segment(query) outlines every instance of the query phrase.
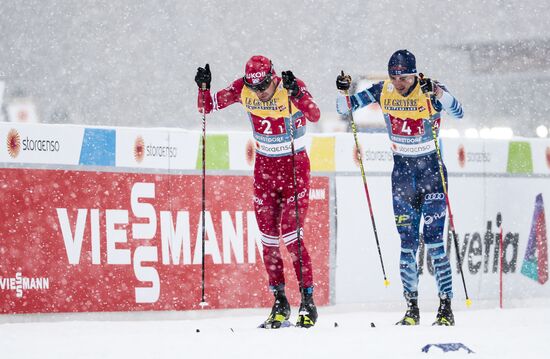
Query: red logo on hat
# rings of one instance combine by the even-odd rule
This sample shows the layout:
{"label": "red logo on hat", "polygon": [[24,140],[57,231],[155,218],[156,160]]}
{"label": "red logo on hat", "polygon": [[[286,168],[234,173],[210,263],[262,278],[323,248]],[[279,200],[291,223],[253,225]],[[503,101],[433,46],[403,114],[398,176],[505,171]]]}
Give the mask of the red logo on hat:
{"label": "red logo on hat", "polygon": [[256,84],[260,82],[265,78],[266,74],[265,70],[260,72],[252,73],[248,73],[247,72],[246,77],[249,83],[254,84]]}
{"label": "red logo on hat", "polygon": [[257,55],[251,57],[246,64],[245,69],[245,77],[246,81],[250,84],[256,84],[261,82],[264,80],[268,73],[274,74],[272,63],[269,59],[263,56]]}

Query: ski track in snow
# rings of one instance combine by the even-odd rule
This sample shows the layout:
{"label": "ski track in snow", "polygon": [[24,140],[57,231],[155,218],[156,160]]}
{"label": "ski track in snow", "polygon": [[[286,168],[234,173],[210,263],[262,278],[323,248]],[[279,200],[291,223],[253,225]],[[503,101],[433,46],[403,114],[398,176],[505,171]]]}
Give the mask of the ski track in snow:
{"label": "ski track in snow", "polygon": [[[23,315],[0,316],[0,358],[56,358],[148,358],[277,358],[295,356],[319,359],[326,358],[477,358],[549,358],[548,347],[550,336],[550,310],[548,306],[528,308],[455,310],[456,327],[431,327],[436,312],[421,312],[421,325],[416,327],[402,327],[393,325],[405,311],[365,311],[353,306],[338,305],[330,307],[320,307],[320,320],[312,329],[292,328],[269,330],[255,328],[266,318],[269,309],[211,310],[190,312],[134,313],[102,313]],[[464,350],[445,353],[433,346],[427,354],[420,351],[426,344],[449,343],[461,342],[476,353],[470,355]],[[295,321],[298,308],[293,308],[291,320]]]}

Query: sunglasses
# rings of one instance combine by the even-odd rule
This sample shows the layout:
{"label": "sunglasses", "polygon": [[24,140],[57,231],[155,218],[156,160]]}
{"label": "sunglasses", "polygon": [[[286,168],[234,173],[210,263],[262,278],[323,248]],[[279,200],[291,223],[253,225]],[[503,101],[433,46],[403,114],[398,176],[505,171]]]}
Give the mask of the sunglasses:
{"label": "sunglasses", "polygon": [[251,84],[246,81],[246,78],[244,78],[244,82],[246,86],[250,89],[255,92],[262,92],[266,90],[269,86],[271,84],[272,78],[272,77],[271,73],[268,73],[264,79],[260,82],[256,84]]}

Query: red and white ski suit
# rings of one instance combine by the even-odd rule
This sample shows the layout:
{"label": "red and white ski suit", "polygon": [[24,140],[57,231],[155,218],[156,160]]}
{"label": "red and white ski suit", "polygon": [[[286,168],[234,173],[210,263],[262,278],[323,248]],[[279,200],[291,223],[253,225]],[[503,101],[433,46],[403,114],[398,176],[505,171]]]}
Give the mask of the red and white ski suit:
{"label": "red and white ski suit", "polygon": [[[199,90],[198,103],[199,111],[209,113],[214,110],[219,110],[235,103],[241,103],[247,112],[252,128],[255,141],[254,191],[254,206],[256,218],[262,237],[264,263],[268,274],[270,287],[274,287],[285,283],[282,258],[279,248],[279,240],[282,239],[290,253],[297,278],[300,283],[300,268],[297,226],[295,212],[290,126],[290,117],[295,123],[294,133],[295,159],[300,224],[301,228],[306,218],[309,200],[310,165],[305,146],[306,120],[317,122],[320,116],[320,112],[303,82],[296,78],[300,90],[299,94],[292,98],[292,112],[289,116],[288,92],[282,85],[280,77],[274,75],[273,80],[277,86],[272,99],[266,102],[259,101],[257,94],[246,87],[242,78],[237,79],[228,87],[212,95],[209,90]],[[312,266],[310,257],[304,244],[302,231],[301,237],[302,283],[304,288],[313,286]]]}

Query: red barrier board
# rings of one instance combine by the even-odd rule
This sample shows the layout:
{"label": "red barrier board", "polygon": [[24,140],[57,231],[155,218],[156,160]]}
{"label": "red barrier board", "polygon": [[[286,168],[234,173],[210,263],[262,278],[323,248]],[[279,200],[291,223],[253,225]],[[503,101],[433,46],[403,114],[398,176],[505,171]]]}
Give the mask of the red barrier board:
{"label": "red barrier board", "polygon": [[[2,210],[0,214],[0,313],[86,312],[105,311],[177,310],[198,309],[201,298],[201,177],[194,175],[176,175],[23,169],[0,169]],[[267,276],[261,257],[260,240],[253,210],[252,178],[248,176],[207,176],[207,200],[205,260],[205,291],[208,308],[268,307],[272,305],[272,296],[267,289]],[[312,177],[310,209],[304,226],[305,241],[313,261],[316,301],[319,306],[329,303],[329,182],[327,177]],[[281,243],[289,299],[292,305],[299,305],[298,286],[287,251]]]}

